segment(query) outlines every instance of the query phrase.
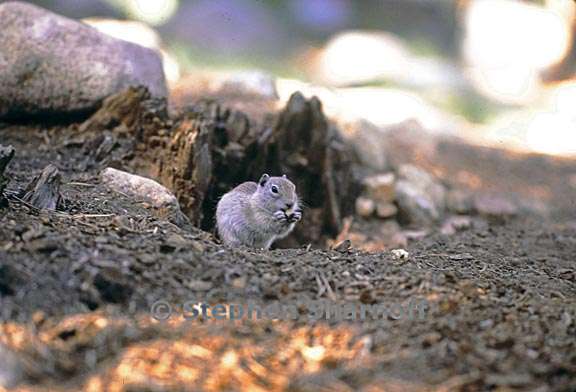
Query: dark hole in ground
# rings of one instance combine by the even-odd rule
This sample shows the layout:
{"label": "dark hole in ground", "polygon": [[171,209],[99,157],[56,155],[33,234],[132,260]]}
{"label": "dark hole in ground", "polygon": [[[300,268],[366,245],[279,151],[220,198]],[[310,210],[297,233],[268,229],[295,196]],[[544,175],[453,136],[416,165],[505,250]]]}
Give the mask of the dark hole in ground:
{"label": "dark hole in ground", "polygon": [[8,265],[0,265],[0,294],[4,296],[10,296],[15,294],[15,289],[12,287],[18,287],[22,282],[22,280],[19,276],[16,270],[12,267]]}
{"label": "dark hole in ground", "polygon": [[102,273],[100,273],[95,276],[94,281],[94,285],[105,302],[116,303],[125,303],[130,297],[132,293],[132,289],[127,285],[114,281],[107,277]]}

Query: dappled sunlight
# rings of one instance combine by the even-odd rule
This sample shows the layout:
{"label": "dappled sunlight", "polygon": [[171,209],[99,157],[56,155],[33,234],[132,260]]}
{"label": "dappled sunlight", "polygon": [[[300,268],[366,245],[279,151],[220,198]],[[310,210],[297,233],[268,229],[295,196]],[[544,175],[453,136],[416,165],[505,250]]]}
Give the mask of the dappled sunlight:
{"label": "dappled sunlight", "polygon": [[281,79],[276,82],[279,99],[279,106],[283,106],[294,92],[299,91],[308,97],[317,96],[323,102],[323,108],[327,115],[342,124],[352,123],[359,120],[365,120],[379,127],[386,127],[399,124],[408,121],[415,120],[426,129],[442,133],[454,133],[460,124],[458,117],[447,115],[428,103],[420,95],[405,90],[390,88],[367,87],[351,88],[326,88],[305,83],[295,80]]}
{"label": "dappled sunlight", "polygon": [[179,4],[179,0],[156,0],[152,1],[148,0],[105,0],[113,5],[123,10],[133,19],[139,20],[154,25],[159,25],[164,23],[174,15],[178,8]]}
{"label": "dappled sunlight", "polygon": [[493,99],[509,104],[521,104],[533,101],[537,96],[540,83],[539,72],[561,60],[565,55],[571,41],[569,21],[564,13],[564,9],[540,7],[510,0],[486,0],[484,1],[472,1],[466,13],[465,22],[465,36],[463,44],[463,55],[470,69],[471,79],[480,91]]}
{"label": "dappled sunlight", "polygon": [[572,108],[576,93],[576,84],[572,82],[565,82],[557,85],[550,86],[543,90],[541,97],[535,104],[522,109],[505,112],[489,123],[478,127],[476,132],[467,133],[466,137],[470,140],[495,146],[519,151],[540,153],[561,156],[576,156],[576,116]]}
{"label": "dappled sunlight", "polygon": [[537,113],[532,120],[527,129],[527,143],[530,148],[535,151],[549,154],[572,155],[576,156],[576,121],[569,116],[563,115],[559,113]]}
{"label": "dappled sunlight", "polygon": [[83,22],[110,36],[137,44],[149,48],[157,49],[163,43],[158,33],[144,23],[136,21],[107,19],[99,18],[84,18]]}
{"label": "dappled sunlight", "polygon": [[523,104],[533,102],[538,96],[541,86],[538,71],[524,66],[513,67],[509,66],[501,66],[503,67],[483,68],[479,67],[477,68],[471,67],[468,71],[469,78],[478,90],[480,92],[490,98],[508,104]]}
{"label": "dappled sunlight", "polygon": [[409,63],[409,52],[404,43],[395,35],[382,32],[350,31],[336,36],[329,41],[323,51],[318,64],[320,77],[324,82],[334,85],[343,85],[354,83],[368,82],[380,78],[398,78],[404,73]]}
{"label": "dappled sunlight", "polygon": [[[192,321],[173,323],[161,323],[146,321],[146,316],[140,319],[108,317],[100,314],[69,316],[50,325],[40,326],[42,338],[34,336],[33,327],[15,323],[2,327],[2,344],[27,358],[25,368],[27,372],[33,371],[43,356],[52,361],[54,372],[62,371],[64,365],[68,371],[74,372],[94,366],[87,358],[108,352],[117,354],[117,358],[104,366],[100,375],[78,374],[85,391],[120,391],[144,388],[165,390],[185,386],[186,390],[202,390],[213,391],[226,389],[255,390],[285,390],[295,378],[302,378],[326,371],[339,363],[350,372],[376,360],[370,350],[372,342],[368,337],[358,338],[358,327],[344,325],[333,327],[323,324],[295,327],[292,322],[276,321],[260,321],[232,323],[228,321]],[[246,334],[249,330],[260,332],[256,337],[246,335],[245,339],[234,339],[235,334]],[[66,354],[77,356],[77,360],[65,360]],[[38,373],[37,378],[46,376]]]}

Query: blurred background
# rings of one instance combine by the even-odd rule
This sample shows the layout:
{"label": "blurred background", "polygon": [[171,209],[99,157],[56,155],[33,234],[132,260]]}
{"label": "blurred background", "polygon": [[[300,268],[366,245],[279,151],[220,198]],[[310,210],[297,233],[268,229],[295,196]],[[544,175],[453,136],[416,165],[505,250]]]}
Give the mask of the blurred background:
{"label": "blurred background", "polygon": [[321,97],[328,115],[343,122],[366,121],[382,129],[407,122],[415,122],[427,131],[458,135],[473,142],[518,150],[576,157],[576,112],[571,106],[576,100],[576,45],[574,38],[576,27],[575,3],[568,0],[363,0],[39,0],[31,2],[66,16],[82,19],[106,33],[162,51],[167,79],[174,91],[183,85],[193,86],[199,75],[207,72],[228,75],[222,81],[237,81],[252,91],[285,101],[295,89]]}

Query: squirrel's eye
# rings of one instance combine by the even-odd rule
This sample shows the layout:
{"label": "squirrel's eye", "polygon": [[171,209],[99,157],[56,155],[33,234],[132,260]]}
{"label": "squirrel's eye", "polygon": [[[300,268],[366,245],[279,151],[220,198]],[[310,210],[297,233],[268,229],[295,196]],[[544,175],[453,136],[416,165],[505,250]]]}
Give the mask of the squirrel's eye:
{"label": "squirrel's eye", "polygon": [[271,187],[271,191],[274,193],[278,193],[278,187],[274,185]]}

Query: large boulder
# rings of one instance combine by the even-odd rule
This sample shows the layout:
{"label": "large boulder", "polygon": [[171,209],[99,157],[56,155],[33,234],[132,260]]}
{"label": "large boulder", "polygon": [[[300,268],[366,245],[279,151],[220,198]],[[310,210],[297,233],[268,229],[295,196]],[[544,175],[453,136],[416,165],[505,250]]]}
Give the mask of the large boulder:
{"label": "large boulder", "polygon": [[24,116],[88,112],[96,108],[103,99],[132,85],[145,85],[153,96],[165,97],[167,93],[161,58],[156,51],[106,35],[87,25],[58,15],[33,5],[21,2],[8,2],[0,5],[0,18],[2,25],[0,34],[0,118]]}

